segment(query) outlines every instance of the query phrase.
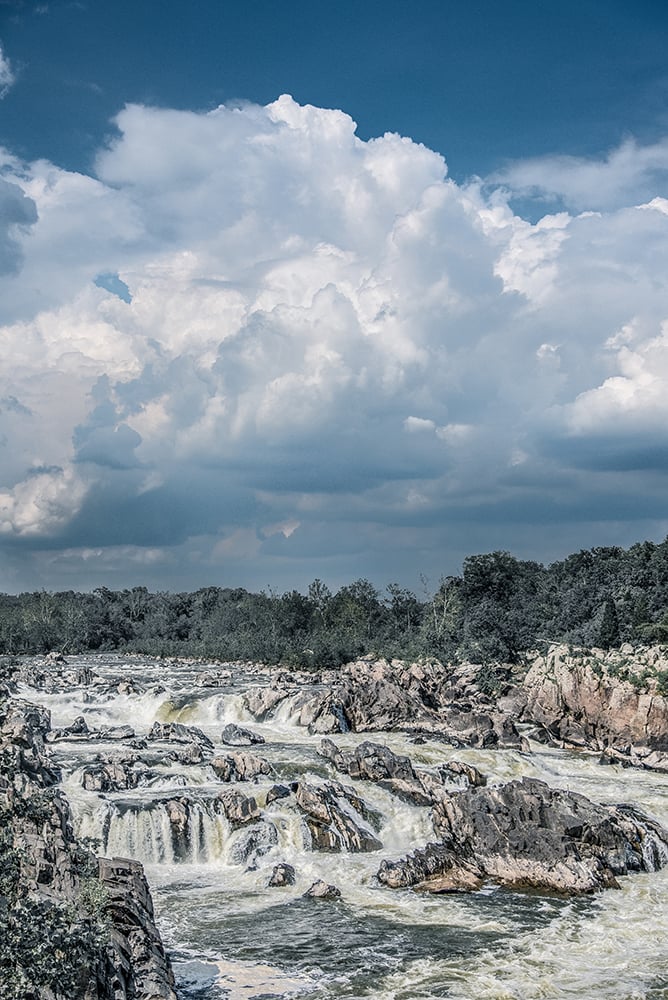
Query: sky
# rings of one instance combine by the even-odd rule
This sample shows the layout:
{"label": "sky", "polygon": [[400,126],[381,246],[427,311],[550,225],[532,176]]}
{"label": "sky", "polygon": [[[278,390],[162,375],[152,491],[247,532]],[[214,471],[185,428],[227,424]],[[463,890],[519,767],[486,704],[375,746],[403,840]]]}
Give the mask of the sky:
{"label": "sky", "polygon": [[181,590],[210,585],[303,590],[317,577],[334,588],[358,578],[432,588],[470,554],[500,549],[547,563],[583,548],[665,538],[668,527],[668,5],[658,0],[478,0],[326,2],[123,0],[0,0],[0,591],[121,587]]}

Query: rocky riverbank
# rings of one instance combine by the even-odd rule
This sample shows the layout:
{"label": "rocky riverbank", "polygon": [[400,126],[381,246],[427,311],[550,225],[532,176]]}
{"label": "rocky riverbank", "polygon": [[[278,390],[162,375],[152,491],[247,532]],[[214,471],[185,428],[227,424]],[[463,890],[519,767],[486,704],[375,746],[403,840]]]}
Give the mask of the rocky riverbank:
{"label": "rocky riverbank", "polygon": [[50,760],[44,742],[50,729],[49,712],[29,703],[2,697],[0,704],[0,942],[0,991],[4,1000],[80,1000],[175,1000],[174,977],[155,924],[150,893],[140,863],[125,859],[99,859],[74,837],[68,801],[56,785],[61,776]]}

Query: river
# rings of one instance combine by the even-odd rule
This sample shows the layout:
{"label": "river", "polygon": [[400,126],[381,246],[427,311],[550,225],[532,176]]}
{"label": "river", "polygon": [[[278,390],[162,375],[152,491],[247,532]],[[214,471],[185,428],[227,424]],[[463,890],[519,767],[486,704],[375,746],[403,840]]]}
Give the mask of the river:
{"label": "river", "polygon": [[[375,1000],[536,1000],[540,998],[578,998],[582,1000],[668,1000],[668,870],[621,878],[621,889],[573,899],[510,891],[489,885],[471,895],[431,895],[380,886],[374,877],[383,858],[397,859],[433,838],[428,808],[412,807],[370,782],[355,782],[355,790],[371,808],[382,849],[368,853],[326,853],[311,851],[301,818],[286,798],[265,804],[266,791],[278,782],[342,780],[317,750],[321,738],[296,725],[287,702],[270,721],[258,723],[243,709],[243,690],[259,677],[237,670],[230,681],[217,688],[196,687],[195,676],[204,666],[111,654],[69,658],[68,669],[88,666],[105,681],[49,694],[23,685],[19,694],[51,709],[53,727],[66,727],[82,714],[91,729],[130,724],[143,737],[155,721],[197,725],[222,753],[221,728],[232,721],[263,735],[267,743],[254,749],[272,765],[275,775],[231,786],[256,797],[263,819],[250,850],[247,829],[234,830],[212,804],[221,785],[207,763],[184,765],[164,760],[169,746],[151,741],[139,754],[149,767],[148,782],[133,790],[101,795],[82,788],[82,769],[96,757],[128,752],[117,743],[77,739],[54,742],[50,750],[63,769],[63,786],[73,809],[77,835],[90,838],[100,854],[138,858],[144,864],[154,900],[158,924],[173,961],[180,995],[189,1000],[236,1000],[368,998]],[[493,782],[528,775],[581,793],[600,803],[632,802],[668,827],[668,775],[598,764],[597,756],[532,746],[531,751],[456,749],[435,741],[418,744],[398,733],[346,734],[334,738],[343,749],[370,738],[409,756],[415,765],[433,769],[453,757],[475,765]],[[185,795],[193,805],[187,835],[175,842],[165,802]],[[343,895],[334,902],[302,897],[317,878],[337,886]],[[274,866],[281,861],[295,866],[296,884],[280,888],[267,886]],[[119,685],[123,678],[133,678],[137,691]]]}

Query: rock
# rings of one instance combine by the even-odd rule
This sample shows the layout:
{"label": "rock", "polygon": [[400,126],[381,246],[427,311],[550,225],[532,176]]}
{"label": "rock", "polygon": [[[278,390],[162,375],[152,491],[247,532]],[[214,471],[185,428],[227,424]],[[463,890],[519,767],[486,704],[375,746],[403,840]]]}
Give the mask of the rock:
{"label": "rock", "polygon": [[166,760],[171,760],[186,765],[193,765],[201,763],[204,758],[203,750],[200,744],[196,743],[190,743],[182,750],[173,751],[166,756]]}
{"label": "rock", "polygon": [[169,723],[163,724],[159,722],[155,722],[148,734],[148,740],[161,740],[187,744],[196,743],[208,749],[213,749],[213,743],[198,727],[192,726],[188,726],[178,723]]}
{"label": "rock", "polygon": [[294,885],[296,881],[296,874],[293,866],[286,863],[281,863],[274,866],[271,877],[268,883],[268,887],[281,887]]}
{"label": "rock", "polygon": [[469,785],[475,787],[484,787],[487,783],[487,779],[475,766],[456,760],[451,760],[439,767],[439,772],[443,780],[454,780],[463,779]]}
{"label": "rock", "polygon": [[304,898],[310,898],[326,900],[332,900],[341,898],[341,891],[335,886],[327,883],[322,880],[316,880],[304,894]]}
{"label": "rock", "polygon": [[296,782],[292,787],[298,808],[303,812],[313,850],[338,852],[344,850],[352,852],[367,852],[379,849],[383,846],[365,824],[363,813],[365,807],[352,790],[348,790],[339,785],[329,784],[318,788],[303,782]]}
{"label": "rock", "polygon": [[586,654],[582,652],[571,653],[566,645],[553,646],[547,657],[537,657],[524,679],[527,703],[523,719],[543,726],[560,742],[602,750],[609,746],[620,747],[626,744],[651,750],[668,751],[668,700],[653,690],[639,691],[628,681],[613,675],[610,671],[616,664],[612,653]]}
{"label": "rock", "polygon": [[258,859],[267,854],[278,842],[278,833],[274,824],[261,819],[242,835],[234,844],[231,850],[231,858],[236,864],[246,863],[249,868],[256,868]]}
{"label": "rock", "polygon": [[57,729],[50,731],[47,738],[49,742],[54,742],[60,740],[68,740],[80,738],[87,739],[95,738],[98,734],[90,730],[84,716],[78,716],[70,726]]}
{"label": "rock", "polygon": [[267,776],[273,773],[271,765],[264,759],[249,753],[236,753],[225,756],[216,756],[210,761],[210,765],[213,769],[218,779],[226,782],[233,781],[243,781],[256,780],[261,776]]}
{"label": "rock", "polygon": [[447,875],[446,882],[461,885],[476,879],[491,879],[503,885],[573,894],[618,886],[617,876],[656,868],[665,862],[668,834],[642,813],[625,807],[599,806],[578,794],[553,788],[535,779],[526,778],[495,787],[471,788],[448,795],[433,808],[434,829],[442,842],[430,845],[399,862],[383,862],[377,878],[389,886],[420,885],[428,889],[431,883]]}
{"label": "rock", "polygon": [[289,788],[285,785],[277,784],[271,787],[267,793],[266,799],[266,803],[268,806],[271,802],[289,797],[291,793]]}
{"label": "rock", "polygon": [[56,663],[60,664],[68,662],[67,661],[64,655],[60,652],[55,650],[47,653],[45,657],[45,661],[49,663]]}
{"label": "rock", "polygon": [[263,721],[274,712],[277,706],[287,697],[290,691],[283,687],[272,687],[255,687],[251,688],[245,693],[243,698],[245,706],[252,715],[259,721]]}
{"label": "rock", "polygon": [[99,860],[99,878],[108,895],[108,901],[105,907],[112,925],[111,946],[107,954],[105,976],[108,982],[107,995],[114,1000],[177,1000],[173,972],[154,920],[153,904],[141,864],[136,861],[115,858]]}
{"label": "rock", "polygon": [[[54,770],[47,757],[44,742],[49,713],[22,703],[0,706],[0,752],[4,761],[0,793],[4,824],[9,823],[9,841],[21,855],[20,869],[3,868],[3,891],[13,900],[24,899],[34,910],[38,926],[34,927],[39,948],[28,969],[23,954],[16,956],[11,926],[13,907],[4,896],[4,913],[10,925],[8,936],[3,941],[3,968],[9,984],[17,964],[23,966],[23,972],[39,980],[32,984],[26,980],[21,995],[46,997],[56,994],[39,979],[41,962],[48,960],[50,974],[70,983],[64,994],[51,978],[59,996],[78,996],[99,1000],[176,1000],[173,973],[154,922],[152,902],[140,863],[115,859],[99,860],[75,840],[69,806],[63,793],[52,789]],[[52,907],[67,907],[69,929],[52,941],[50,915]],[[90,892],[96,892],[100,902],[100,919],[89,913]],[[100,954],[94,941],[96,934],[109,936],[108,946]],[[75,947],[69,947],[69,932],[74,932]],[[98,922],[103,916],[106,927]]]}
{"label": "rock", "polygon": [[86,790],[104,793],[135,788],[139,785],[140,779],[146,777],[146,769],[137,769],[131,765],[116,761],[108,761],[95,765],[91,765],[85,768],[82,774],[81,784]]}
{"label": "rock", "polygon": [[103,740],[110,740],[114,741],[131,740],[136,737],[135,729],[128,725],[121,726],[111,727],[100,730],[99,734],[99,738]]}
{"label": "rock", "polygon": [[344,754],[331,740],[323,739],[318,752],[334,763],[337,770],[347,773],[355,779],[374,781],[402,800],[417,806],[428,806],[437,801],[445,792],[442,782],[426,772],[415,772],[409,757],[396,755],[384,745],[368,741],[359,744],[352,753]]}
{"label": "rock", "polygon": [[255,798],[247,796],[235,790],[227,790],[219,792],[217,798],[223,812],[233,829],[237,829],[248,824],[256,822],[260,819],[260,813]]}
{"label": "rock", "polygon": [[234,746],[247,746],[264,744],[265,740],[263,736],[254,733],[246,729],[234,724],[229,724],[224,727],[221,736],[223,744]]}
{"label": "rock", "polygon": [[196,675],[195,680],[195,684],[201,687],[221,687],[229,683],[232,677],[231,671],[227,670],[220,670],[215,672],[203,672]]}

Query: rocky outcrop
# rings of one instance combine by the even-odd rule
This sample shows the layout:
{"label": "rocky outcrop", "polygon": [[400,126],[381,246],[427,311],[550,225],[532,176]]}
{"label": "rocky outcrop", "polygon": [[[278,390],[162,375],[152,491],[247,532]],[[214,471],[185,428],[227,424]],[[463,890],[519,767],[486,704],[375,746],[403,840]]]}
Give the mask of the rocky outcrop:
{"label": "rocky outcrop", "polygon": [[74,838],[69,806],[63,794],[53,786],[59,775],[50,763],[44,746],[49,724],[48,712],[23,702],[0,703],[0,851],[3,874],[4,906],[0,907],[0,938],[3,942],[3,982],[20,991],[12,993],[41,1000],[52,1000],[53,995],[95,1000],[176,1000],[173,974],[153,918],[152,904],[141,865],[132,861],[97,859]]}
{"label": "rocky outcrop", "polygon": [[296,804],[304,816],[312,849],[319,851],[333,851],[367,852],[379,849],[383,846],[365,823],[365,814],[369,815],[363,802],[352,790],[340,785],[331,783],[319,787],[303,782],[295,782],[292,787]]}
{"label": "rocky outcrop", "polygon": [[322,738],[319,753],[331,761],[337,770],[355,779],[373,781],[408,803],[419,806],[429,806],[439,801],[447,791],[444,781],[458,780],[463,773],[471,784],[484,782],[484,777],[473,767],[456,762],[444,765],[437,776],[423,769],[415,769],[408,757],[394,754],[387,746],[366,740],[349,753],[344,753],[330,739]]}
{"label": "rocky outcrop", "polygon": [[520,740],[512,718],[497,708],[472,682],[470,665],[468,672],[438,663],[410,664],[367,657],[345,665],[325,684],[306,678],[304,686],[294,687],[294,677],[289,686],[275,678],[271,686],[254,688],[245,694],[245,706],[258,720],[265,720],[289,697],[295,722],[308,728],[312,734],[330,734],[349,731],[360,732],[401,729],[419,730],[459,746],[491,747],[498,745],[519,747]]}
{"label": "rocky outcrop", "polygon": [[104,967],[105,995],[114,1000],[132,1000],[142,998],[149,1000],[176,1000],[174,976],[154,920],[153,904],[141,864],[131,860],[115,858],[99,860],[99,878],[107,896],[105,910],[112,923],[110,947]]}
{"label": "rocky outcrop", "polygon": [[266,760],[250,753],[239,752],[223,756],[216,756],[209,763],[218,779],[225,782],[236,781],[250,781],[273,774],[273,768]]}
{"label": "rocky outcrop", "polygon": [[523,682],[523,690],[526,700],[522,718],[537,725],[546,735],[542,738],[573,746],[601,750],[612,747],[628,758],[631,764],[668,769],[668,699],[659,693],[657,677],[663,662],[661,650],[631,650],[631,646],[605,653],[601,650],[575,651],[564,645],[553,646],[548,655],[535,658]]}
{"label": "rocky outcrop", "polygon": [[146,783],[151,775],[149,769],[137,757],[128,759],[110,759],[85,767],[82,773],[81,783],[86,790],[104,793],[132,789]]}
{"label": "rocky outcrop", "polygon": [[668,832],[639,812],[626,807],[598,806],[580,794],[553,788],[535,779],[525,779],[494,787],[472,788],[448,795],[433,808],[434,831],[441,840],[400,861],[383,863],[377,876],[381,882],[392,887],[414,885],[437,892],[471,888],[486,879],[517,888],[529,888],[572,894],[618,886],[617,877],[635,872],[656,870],[668,861]]}

